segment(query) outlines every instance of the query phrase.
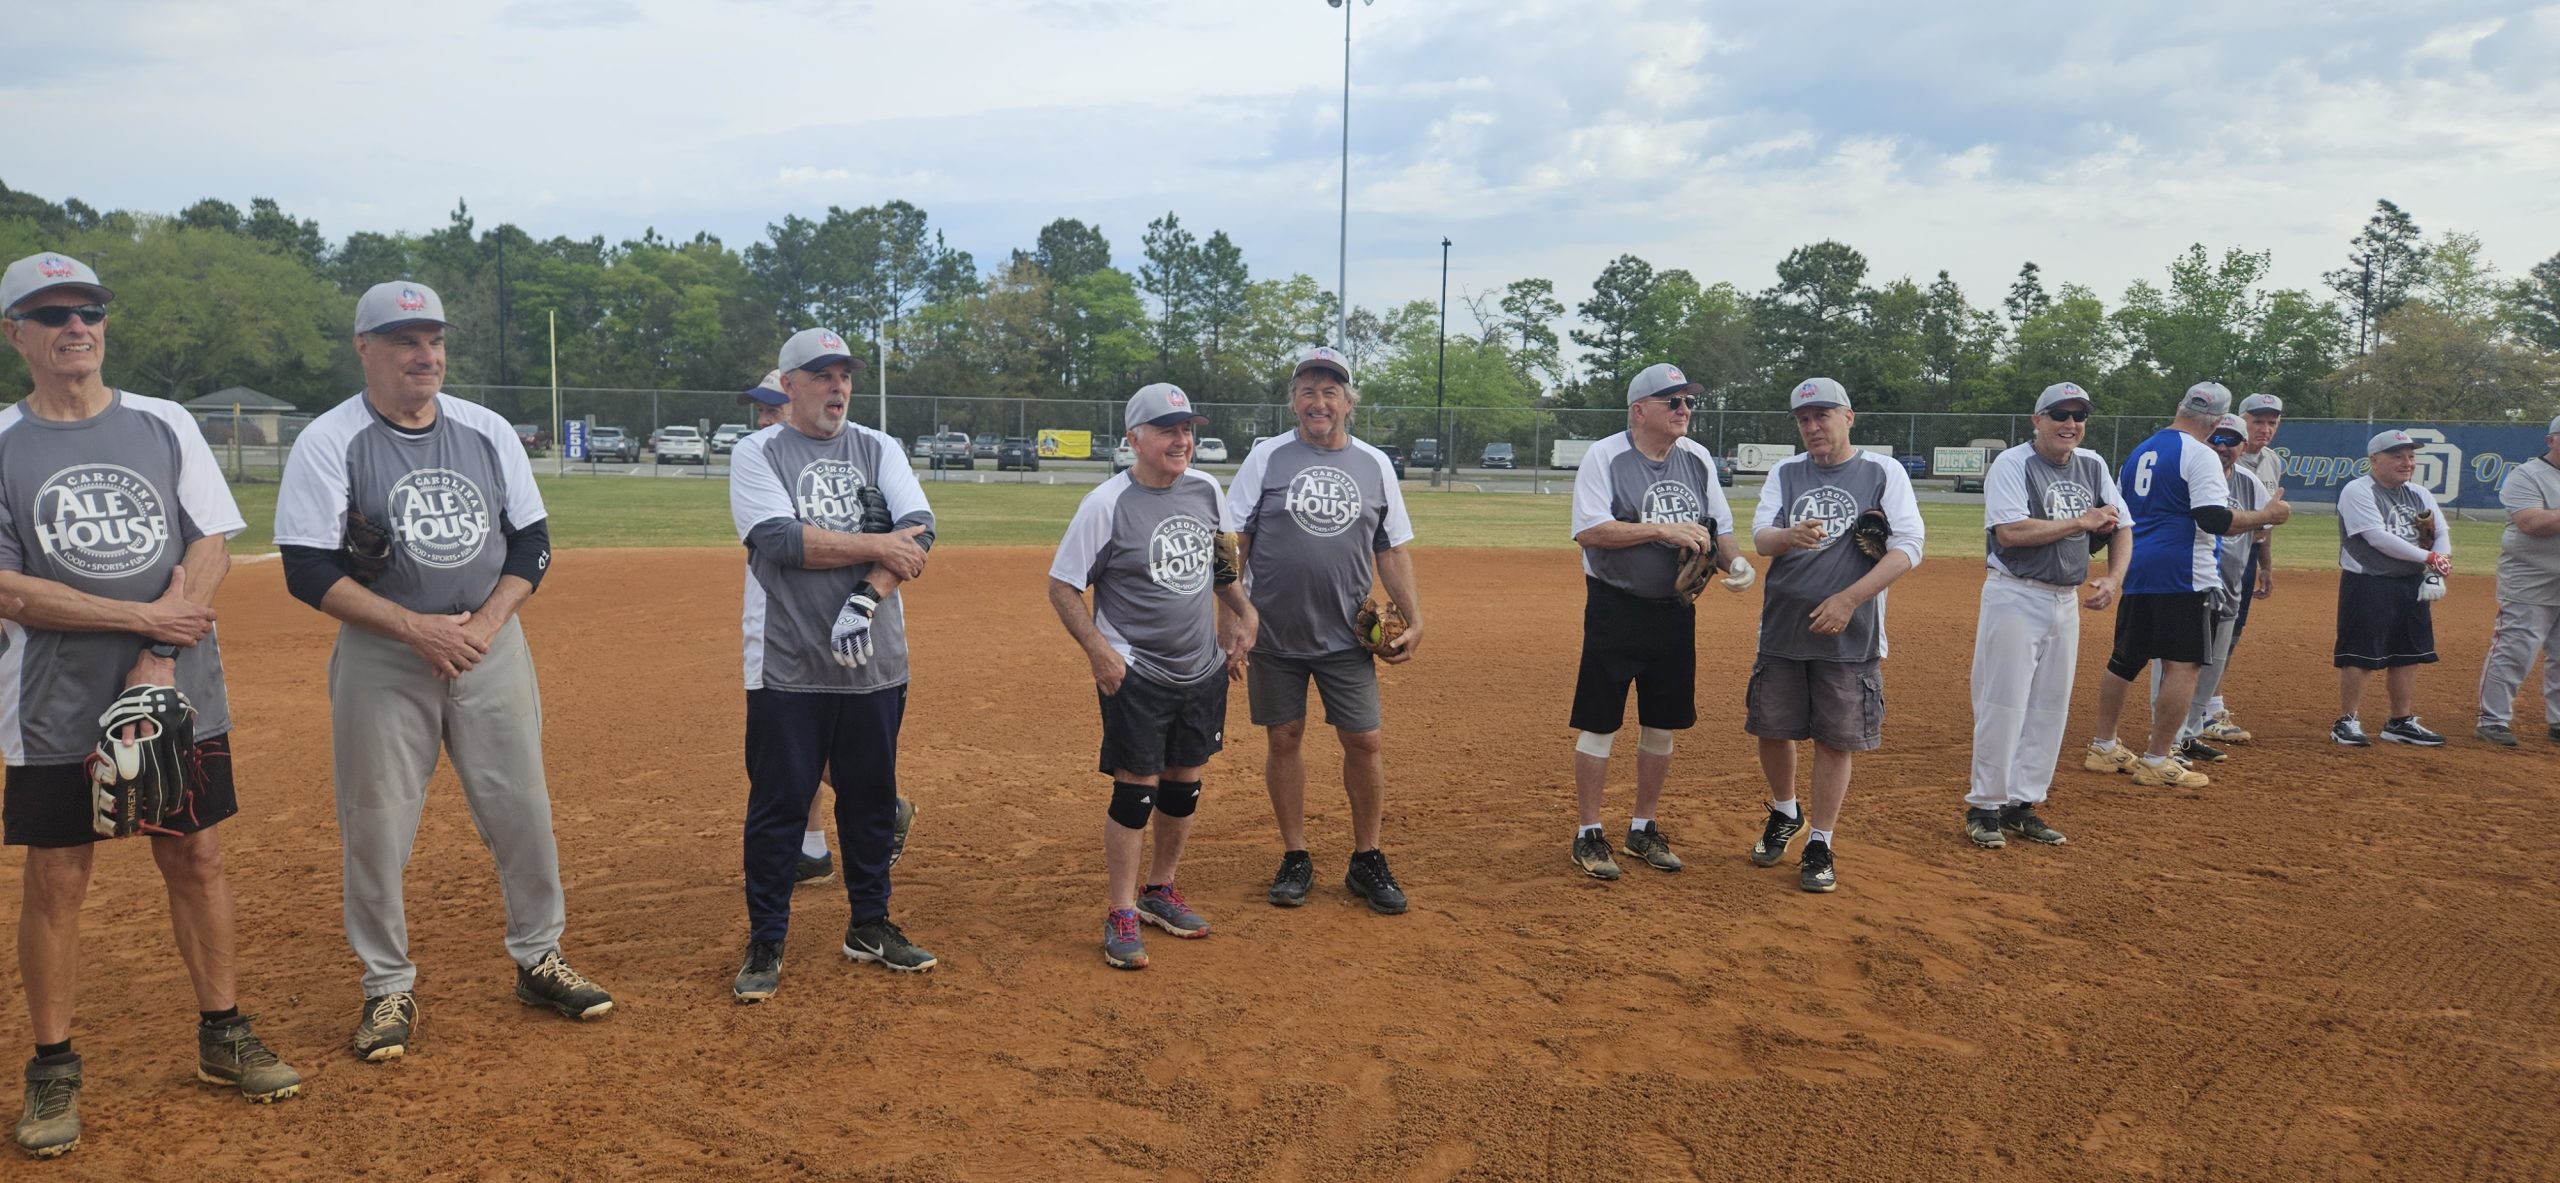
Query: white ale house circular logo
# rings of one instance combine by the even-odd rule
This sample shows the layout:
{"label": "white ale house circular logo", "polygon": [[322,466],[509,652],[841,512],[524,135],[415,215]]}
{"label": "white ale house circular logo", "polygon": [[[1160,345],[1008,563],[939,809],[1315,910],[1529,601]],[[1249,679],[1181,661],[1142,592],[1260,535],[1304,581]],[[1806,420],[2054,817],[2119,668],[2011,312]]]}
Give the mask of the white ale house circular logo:
{"label": "white ale house circular logo", "polygon": [[78,573],[95,578],[122,578],[151,568],[169,546],[171,525],[165,502],[159,491],[132,469],[96,462],[63,469],[46,480],[37,492],[33,535],[42,553]]}
{"label": "white ale house circular logo", "polygon": [[1362,507],[1360,488],[1346,471],[1328,465],[1310,465],[1291,478],[1285,494],[1284,507],[1303,531],[1318,538],[1339,535],[1360,519]]}
{"label": "white ale house circular logo", "polygon": [[862,511],[857,495],[867,482],[861,470],[849,460],[823,459],[810,463],[801,470],[795,482],[795,507],[803,520],[824,529],[841,532],[859,531]]}
{"label": "white ale house circular logo", "polygon": [[1213,534],[1208,525],[1195,517],[1178,514],[1162,521],[1150,535],[1148,553],[1148,574],[1151,581],[1171,592],[1187,595],[1199,592],[1207,587],[1212,573]]}
{"label": "white ale house circular logo", "polygon": [[495,527],[480,488],[463,475],[447,468],[414,469],[392,485],[388,499],[391,532],[404,551],[423,565],[447,569],[463,566],[479,556]]}

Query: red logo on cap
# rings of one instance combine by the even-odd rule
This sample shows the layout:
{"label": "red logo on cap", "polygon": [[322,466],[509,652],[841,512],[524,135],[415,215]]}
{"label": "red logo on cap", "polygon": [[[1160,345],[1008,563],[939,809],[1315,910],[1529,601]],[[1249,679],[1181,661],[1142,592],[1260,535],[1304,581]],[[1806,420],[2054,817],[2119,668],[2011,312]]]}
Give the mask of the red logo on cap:
{"label": "red logo on cap", "polygon": [[59,256],[47,255],[38,260],[38,271],[46,278],[64,278],[73,275],[73,265]]}
{"label": "red logo on cap", "polygon": [[1814,382],[1808,381],[1798,387],[1795,393],[1800,397],[1814,394],[1818,392],[1818,387]]}
{"label": "red logo on cap", "polygon": [[831,350],[844,350],[845,347],[841,339],[831,332],[822,332],[821,347]]}
{"label": "red logo on cap", "polygon": [[414,312],[422,310],[425,306],[425,298],[415,289],[404,288],[397,294],[396,303],[401,310]]}
{"label": "red logo on cap", "polygon": [[1684,382],[1686,381],[1684,376],[1676,367],[1666,370],[1666,377],[1671,380]]}
{"label": "red logo on cap", "polygon": [[1187,408],[1187,398],[1184,393],[1177,389],[1169,392],[1168,397],[1169,405],[1178,409]]}

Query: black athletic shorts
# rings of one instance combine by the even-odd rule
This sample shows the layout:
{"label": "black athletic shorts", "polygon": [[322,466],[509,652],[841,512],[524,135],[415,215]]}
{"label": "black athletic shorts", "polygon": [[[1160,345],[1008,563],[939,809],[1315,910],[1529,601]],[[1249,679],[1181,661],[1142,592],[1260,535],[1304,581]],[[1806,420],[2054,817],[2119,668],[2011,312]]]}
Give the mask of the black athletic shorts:
{"label": "black athletic shorts", "polygon": [[2423,575],[2386,576],[2340,571],[2334,666],[2375,670],[2438,662],[2433,639],[2431,604],[2417,598]]}
{"label": "black athletic shorts", "polygon": [[1568,725],[1578,730],[1613,736],[1623,725],[1627,687],[1632,681],[1637,691],[1639,724],[1668,731],[1691,728],[1695,722],[1695,609],[1677,598],[1659,600],[1640,598],[1588,575],[1582,654]]}
{"label": "black athletic shorts", "polygon": [[2213,622],[2207,592],[2126,594],[2117,603],[2114,645],[2107,669],[2117,677],[2130,682],[2153,660],[2203,665],[2211,663]]}
{"label": "black athletic shorts", "polygon": [[1229,685],[1223,670],[1187,687],[1158,683],[1130,668],[1115,694],[1099,695],[1103,731],[1098,770],[1108,775],[1124,771],[1140,776],[1155,775],[1167,769],[1201,766],[1222,749]]}
{"label": "black athletic shorts", "polygon": [[[91,785],[83,763],[9,766],[0,793],[0,844],[39,847],[72,847],[101,840],[94,830]],[[203,830],[236,814],[237,806],[228,736],[201,739],[195,746],[205,779],[189,811],[169,826],[182,834]]]}

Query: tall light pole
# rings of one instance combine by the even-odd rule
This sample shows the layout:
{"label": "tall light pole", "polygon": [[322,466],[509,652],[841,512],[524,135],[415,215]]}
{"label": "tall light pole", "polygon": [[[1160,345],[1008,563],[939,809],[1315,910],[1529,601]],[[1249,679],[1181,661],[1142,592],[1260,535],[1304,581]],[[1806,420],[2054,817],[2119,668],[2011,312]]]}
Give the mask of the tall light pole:
{"label": "tall light pole", "polygon": [[[1351,45],[1351,6],[1344,0],[1327,0],[1328,4],[1344,11],[1345,22],[1342,118],[1341,189],[1340,218],[1338,236],[1338,275],[1337,290],[1338,318],[1336,347],[1348,350],[1347,318],[1349,306],[1347,299],[1347,232],[1349,112]],[[1363,0],[1365,4],[1375,0]]]}
{"label": "tall light pole", "polygon": [[[1443,255],[1438,352],[1438,372],[1435,384],[1435,432],[1442,443],[1441,451],[1444,458],[1454,451],[1445,429],[1445,371],[1448,269],[1451,240],[1445,236],[1442,241]],[[1434,479],[1436,483],[1439,473],[1435,465]]]}

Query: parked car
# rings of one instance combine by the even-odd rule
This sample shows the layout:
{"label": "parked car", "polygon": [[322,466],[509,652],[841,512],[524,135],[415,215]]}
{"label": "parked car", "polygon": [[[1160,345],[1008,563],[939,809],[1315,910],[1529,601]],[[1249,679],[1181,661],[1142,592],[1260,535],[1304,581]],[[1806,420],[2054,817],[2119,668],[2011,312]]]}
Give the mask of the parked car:
{"label": "parked car", "polygon": [[1718,459],[1718,474],[1720,486],[1729,488],[1735,485],[1737,473],[1737,462],[1734,456],[1729,453]]}
{"label": "parked car", "polygon": [[1997,438],[1979,437],[1968,441],[1967,448],[1978,449],[1982,458],[1979,468],[1969,473],[1961,472],[1954,474],[1953,489],[1957,492],[1978,492],[1985,491],[1984,479],[1991,465],[1996,458],[2007,446],[2005,442]]}
{"label": "parked car", "polygon": [[940,433],[933,437],[932,447],[928,457],[929,467],[936,469],[950,468],[973,469],[975,464],[970,437],[966,432],[951,431]]}
{"label": "parked car", "polygon": [[540,455],[552,444],[552,435],[546,427],[534,424],[514,424],[513,427],[522,445],[529,454]]}
{"label": "parked car", "polygon": [[598,461],[637,462],[640,457],[640,442],[628,435],[621,427],[598,426],[591,429],[588,435],[588,457]]}
{"label": "parked car", "polygon": [[1391,444],[1384,444],[1375,446],[1391,460],[1395,477],[1400,481],[1405,479],[1406,471],[1405,460],[1401,449]]}
{"label": "parked car", "polygon": [[656,451],[670,429],[674,425],[663,425],[654,429],[647,440],[647,449],[652,452]]}
{"label": "parked car", "polygon": [[1032,440],[1020,437],[1002,439],[994,455],[998,472],[1014,469],[1029,471],[1039,471],[1039,458],[1036,446]]}
{"label": "parked car", "polygon": [[971,440],[970,451],[972,459],[998,460],[1001,444],[999,437],[993,433],[980,433]]}
{"label": "parked car", "polygon": [[657,462],[667,464],[684,463],[707,464],[708,458],[706,442],[698,428],[689,426],[671,426],[664,428],[655,452]]}
{"label": "parked car", "polygon": [[722,424],[716,428],[711,439],[710,450],[712,455],[728,455],[733,451],[737,441],[750,433],[752,429],[744,424]]}
{"label": "parked car", "polygon": [[1196,440],[1193,452],[1193,461],[1205,463],[1222,463],[1228,461],[1228,450],[1222,439],[1211,437],[1203,437]]}
{"label": "parked car", "polygon": [[910,448],[910,456],[916,459],[929,459],[932,449],[933,436],[929,434],[916,436]]}
{"label": "parked car", "polygon": [[1414,465],[1430,469],[1437,469],[1443,464],[1439,441],[1435,439],[1418,439],[1413,442],[1411,460]]}
{"label": "parked car", "polygon": [[1482,452],[1481,466],[1488,469],[1516,469],[1514,450],[1512,443],[1496,441],[1486,444]]}
{"label": "parked car", "polygon": [[1090,459],[1100,460],[1113,458],[1121,437],[1103,435],[1098,433],[1091,438]]}
{"label": "parked car", "polygon": [[1925,460],[1917,454],[1904,454],[1897,457],[1911,479],[1919,479],[1927,475],[1927,465]]}
{"label": "parked car", "polygon": [[1124,441],[1115,447],[1112,456],[1113,473],[1117,474],[1134,467],[1134,450]]}

